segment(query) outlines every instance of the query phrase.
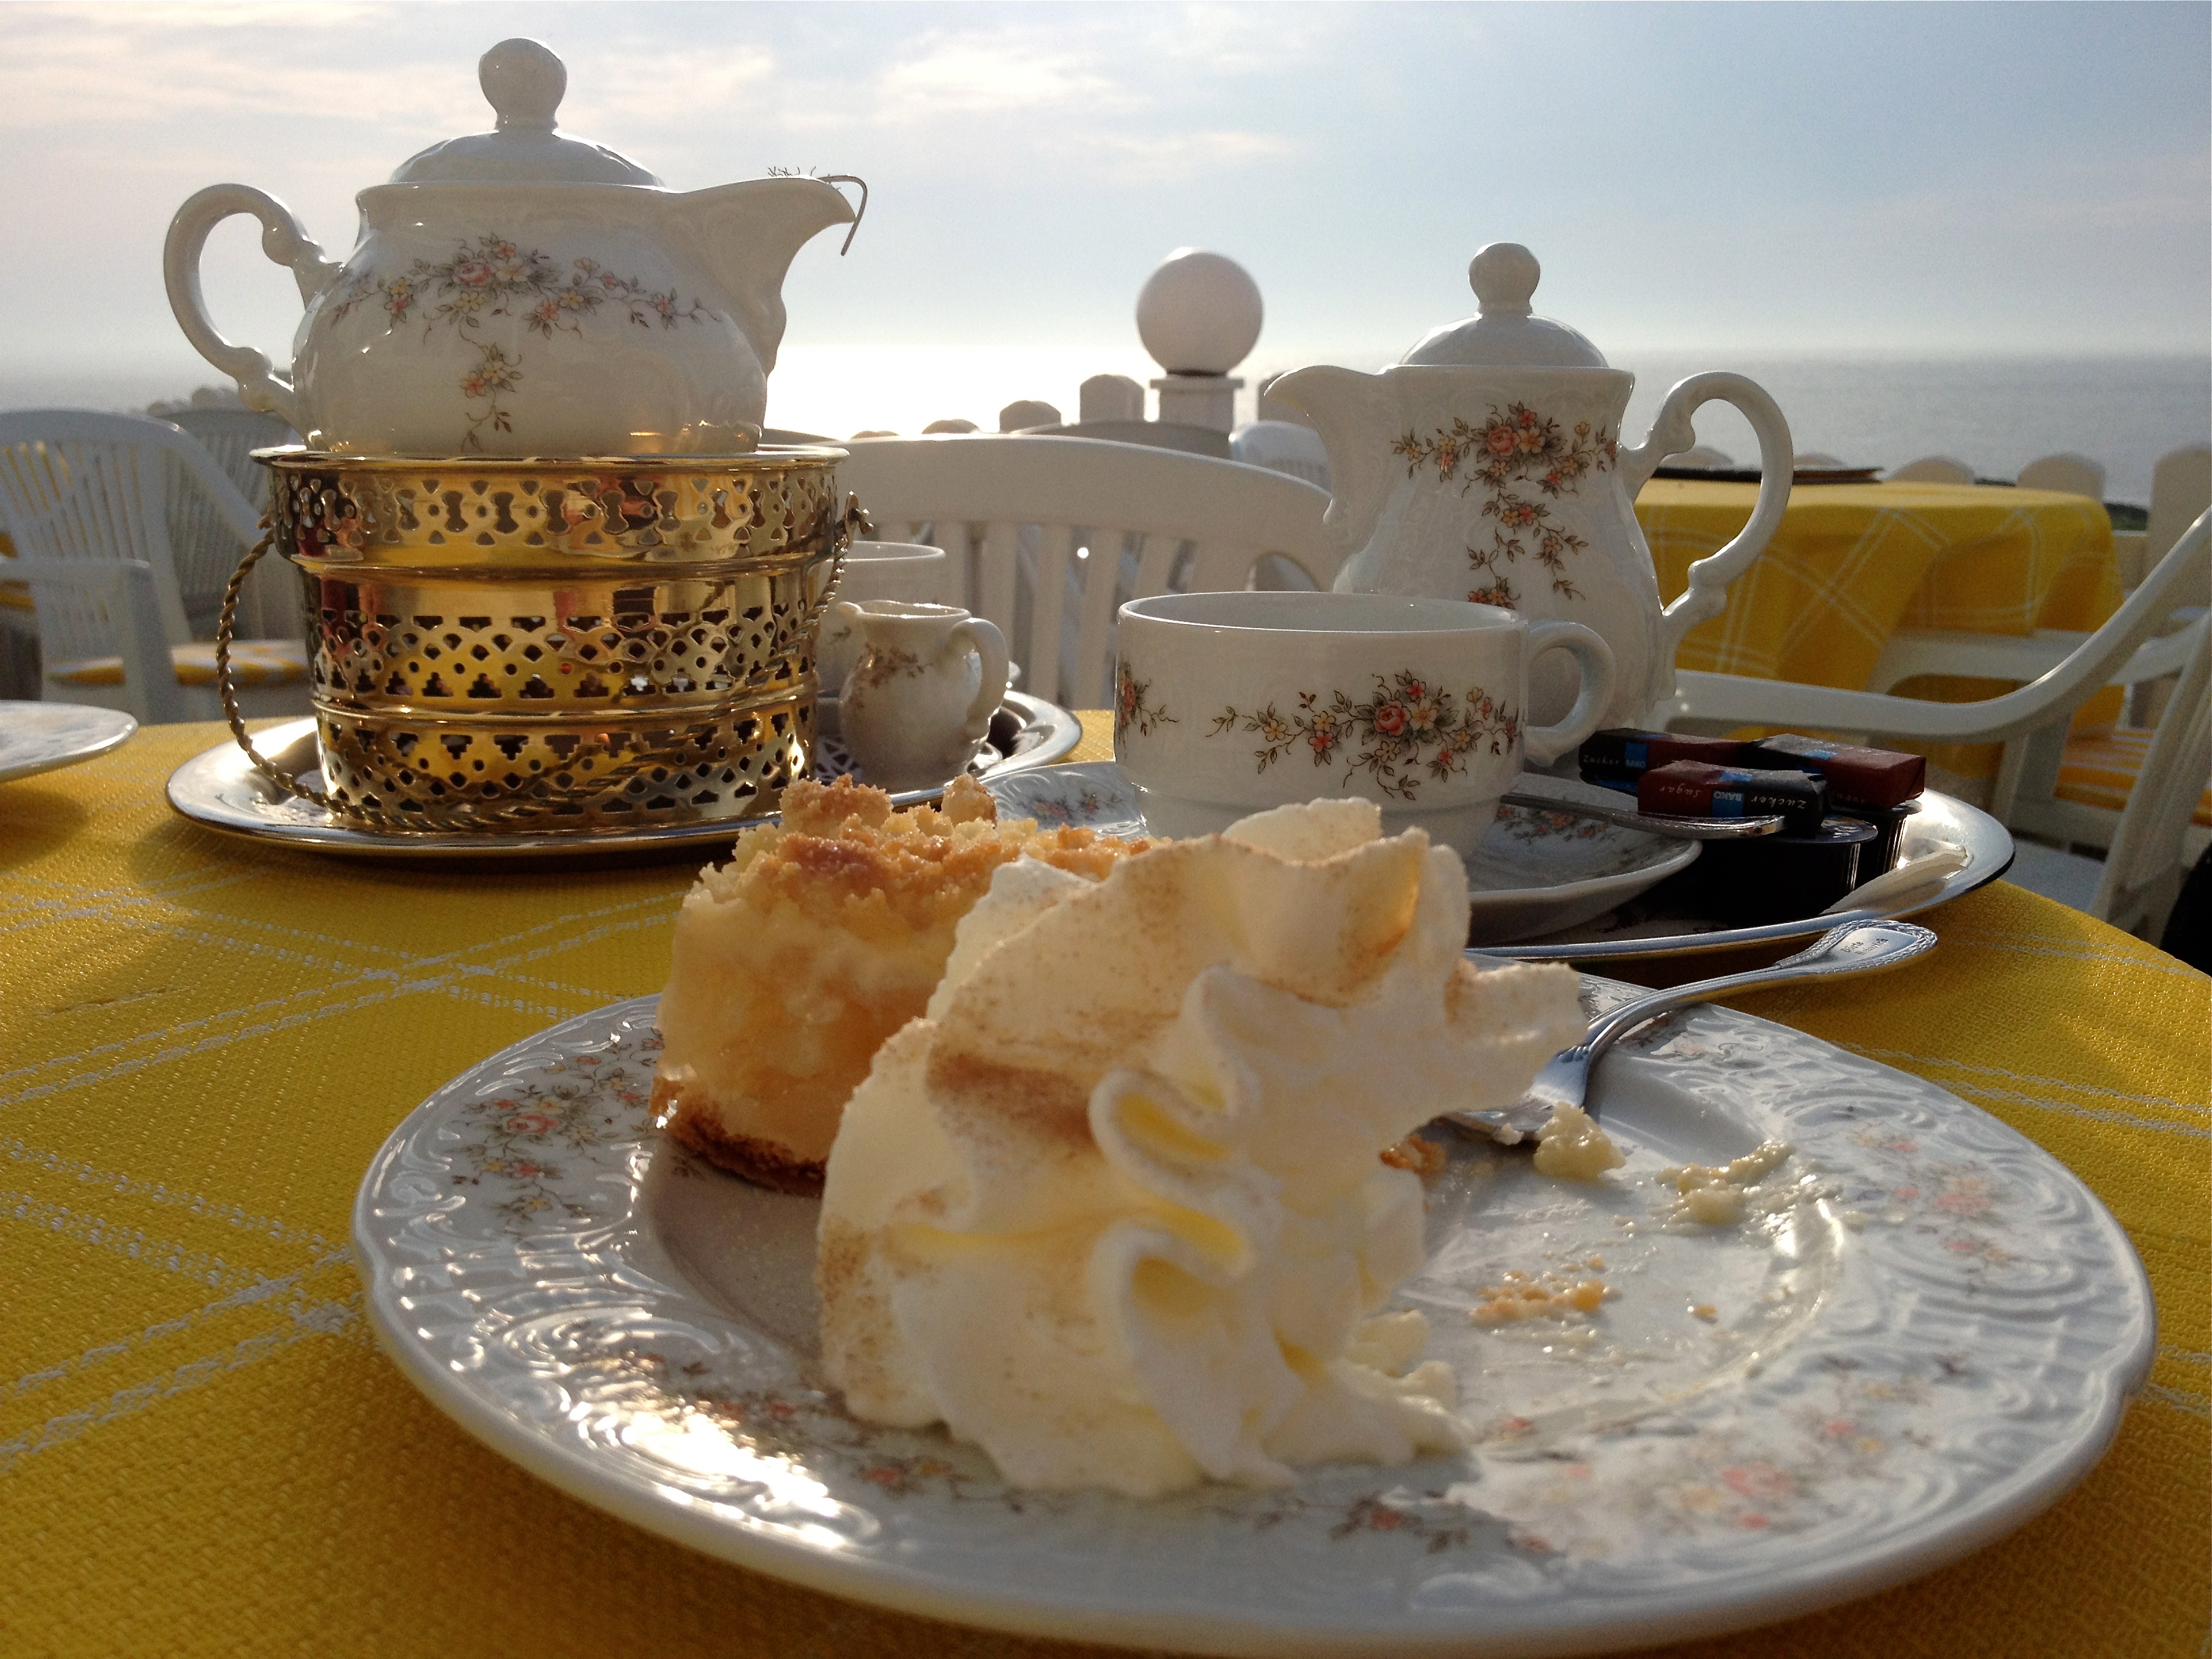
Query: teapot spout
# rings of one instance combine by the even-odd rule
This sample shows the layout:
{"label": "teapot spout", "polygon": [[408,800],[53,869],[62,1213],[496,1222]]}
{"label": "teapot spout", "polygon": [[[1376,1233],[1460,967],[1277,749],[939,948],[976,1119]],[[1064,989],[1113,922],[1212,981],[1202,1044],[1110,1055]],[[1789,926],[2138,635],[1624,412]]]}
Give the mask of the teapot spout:
{"label": "teapot spout", "polygon": [[1370,541],[1393,482],[1390,392],[1384,377],[1327,365],[1298,369],[1273,380],[1267,395],[1300,410],[1311,417],[1328,455],[1334,497],[1322,521],[1326,533],[1348,560],[1340,573],[1340,586],[1351,569],[1349,560]]}
{"label": "teapot spout", "polygon": [[857,222],[857,213],[836,185],[818,179],[793,176],[749,180],[673,196],[666,205],[670,229],[689,240],[753,347],[764,374],[773,370],[787,322],[781,287],[792,261],[804,243],[830,225]]}

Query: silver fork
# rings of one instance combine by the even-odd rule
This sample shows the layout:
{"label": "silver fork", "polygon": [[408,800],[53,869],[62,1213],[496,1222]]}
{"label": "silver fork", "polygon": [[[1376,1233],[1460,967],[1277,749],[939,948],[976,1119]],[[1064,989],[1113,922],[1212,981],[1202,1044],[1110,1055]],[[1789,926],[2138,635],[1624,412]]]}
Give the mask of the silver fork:
{"label": "silver fork", "polygon": [[1595,1118],[1600,1106],[1588,1098],[1591,1069],[1619,1038],[1669,1012],[1722,995],[1804,980],[1866,974],[1898,967],[1934,948],[1937,937],[1927,928],[1901,921],[1871,919],[1835,927],[1803,950],[1766,967],[1656,991],[1594,1018],[1583,1042],[1559,1053],[1544,1065],[1522,1098],[1504,1109],[1446,1114],[1445,1121],[1510,1146],[1534,1136],[1559,1105],[1581,1107]]}

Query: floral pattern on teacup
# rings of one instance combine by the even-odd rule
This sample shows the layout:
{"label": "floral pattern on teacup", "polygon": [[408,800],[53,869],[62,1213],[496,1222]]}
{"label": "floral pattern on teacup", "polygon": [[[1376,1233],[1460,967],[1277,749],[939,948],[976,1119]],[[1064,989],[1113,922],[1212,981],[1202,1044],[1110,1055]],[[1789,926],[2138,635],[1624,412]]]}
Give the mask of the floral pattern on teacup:
{"label": "floral pattern on teacup", "polygon": [[492,233],[458,245],[452,258],[439,263],[417,257],[405,274],[380,278],[367,271],[356,275],[331,314],[335,322],[374,295],[394,329],[422,315],[426,337],[441,323],[463,335],[480,357],[458,383],[465,399],[485,406],[471,410],[465,447],[481,448],[480,430],[512,431],[510,410],[501,396],[515,390],[522,379],[520,355],[475,337],[483,317],[520,317],[527,330],[550,340],[556,331],[581,334],[580,320],[611,303],[626,311],[629,322],[641,327],[707,320],[711,314],[697,301],[683,302],[676,291],[656,292],[638,280],[604,270],[590,258],[576,258],[567,267],[537,248],[525,252],[513,240]]}
{"label": "floral pattern on teacup", "polygon": [[1532,483],[1538,492],[1553,500],[1577,494],[1586,474],[1609,471],[1617,455],[1617,440],[1604,425],[1579,421],[1569,434],[1556,420],[1516,401],[1502,410],[1493,405],[1480,427],[1460,416],[1425,437],[1409,428],[1392,446],[1393,453],[1406,458],[1408,478],[1425,465],[1433,465],[1439,483],[1460,481],[1462,495],[1480,483],[1488,492],[1481,516],[1497,520],[1490,547],[1467,549],[1473,569],[1489,580],[1468,592],[1470,601],[1513,608],[1518,598],[1504,566],[1530,556],[1549,572],[1553,591],[1567,599],[1583,597],[1568,575],[1567,558],[1587,550],[1587,539],[1553,520],[1546,503],[1514,492],[1513,483]]}
{"label": "floral pattern on teacup", "polygon": [[1245,733],[1261,739],[1252,753],[1261,773],[1303,743],[1316,768],[1345,767],[1340,788],[1364,772],[1386,796],[1409,801],[1418,799],[1424,777],[1438,781],[1464,774],[1470,753],[1506,756],[1520,738],[1520,715],[1476,685],[1462,697],[1425,681],[1411,671],[1399,671],[1393,679],[1377,674],[1372,697],[1358,702],[1346,691],[1297,693],[1297,707],[1285,715],[1273,702],[1255,711],[1227,707],[1214,719],[1207,738]]}
{"label": "floral pattern on teacup", "polygon": [[1178,719],[1165,711],[1164,707],[1150,700],[1152,682],[1134,680],[1126,664],[1117,664],[1115,709],[1115,726],[1116,740],[1133,726],[1140,736],[1149,736],[1159,725],[1179,724]]}

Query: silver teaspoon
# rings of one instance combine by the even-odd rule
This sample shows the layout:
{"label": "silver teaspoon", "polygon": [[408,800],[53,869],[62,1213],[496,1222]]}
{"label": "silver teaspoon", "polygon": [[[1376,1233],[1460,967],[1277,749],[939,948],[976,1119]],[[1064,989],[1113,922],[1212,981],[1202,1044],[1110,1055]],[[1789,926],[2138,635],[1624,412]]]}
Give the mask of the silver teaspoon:
{"label": "silver teaspoon", "polygon": [[1583,1042],[1555,1055],[1540,1069],[1523,1097],[1504,1109],[1446,1114],[1445,1121],[1511,1146],[1535,1134],[1559,1105],[1580,1106],[1595,1118],[1599,1104],[1588,1099],[1590,1070],[1619,1038],[1668,1012],[1732,993],[1818,978],[1864,974],[1891,969],[1925,953],[1936,945],[1936,935],[1926,927],[1899,921],[1872,918],[1832,928],[1805,949],[1766,967],[1660,990],[1632,1000],[1593,1019]]}

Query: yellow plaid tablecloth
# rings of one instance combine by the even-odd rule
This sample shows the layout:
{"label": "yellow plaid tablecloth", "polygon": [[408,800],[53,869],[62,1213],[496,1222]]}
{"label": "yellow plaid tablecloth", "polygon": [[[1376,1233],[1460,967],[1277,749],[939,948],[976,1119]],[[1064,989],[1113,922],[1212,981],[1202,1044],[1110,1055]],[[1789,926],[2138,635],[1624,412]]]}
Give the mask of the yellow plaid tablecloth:
{"label": "yellow plaid tablecloth", "polygon": [[[2107,513],[2088,498],[2047,491],[1944,484],[1871,483],[1802,487],[1793,492],[1782,525],[1763,555],[1730,586],[1726,611],[1689,632],[1677,657],[1678,667],[1863,690],[1890,634],[1901,628],[2025,635],[2038,629],[2093,630],[2116,610],[2122,594]],[[1639,493],[1635,508],[1652,551],[1660,591],[1668,602],[1686,589],[1689,564],[1717,550],[1749,521],[1756,485],[1656,478]],[[2009,690],[2009,684],[1950,677],[1921,677],[1897,686],[1898,694],[1944,701],[1970,701]],[[1995,774],[1997,745],[1937,745],[1928,751],[1954,775],[1974,779]],[[2112,690],[2084,707],[2084,720],[2109,726],[2119,713],[2119,694]]]}
{"label": "yellow plaid tablecloth", "polygon": [[[419,1395],[374,1346],[345,1245],[351,1196],[371,1155],[408,1109],[468,1064],[556,1020],[659,987],[685,865],[569,873],[465,874],[327,860],[221,838],[172,817],[161,793],[168,771],[224,734],[215,725],[151,728],[100,761],[0,787],[0,1655],[30,1657],[200,1654],[655,1656],[1072,1656],[1091,1650],[956,1629],[851,1605],[695,1555],[564,1497],[477,1445]],[[2107,1460],[2051,1511],[1963,1563],[1862,1603],[1677,1653],[1707,1659],[2201,1654],[2208,1626],[2212,1335],[2208,1322],[2208,996],[2212,981],[2086,918],[2001,884],[1934,914],[1943,949],[1909,974],[1742,1000],[1742,1006],[1934,1080],[2033,1135],[2087,1179],[2125,1224],[2148,1265],[2161,1311],[2160,1359]]]}

